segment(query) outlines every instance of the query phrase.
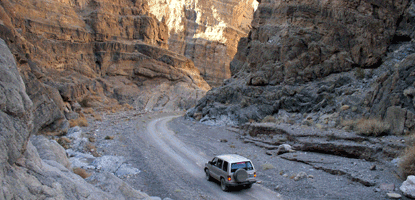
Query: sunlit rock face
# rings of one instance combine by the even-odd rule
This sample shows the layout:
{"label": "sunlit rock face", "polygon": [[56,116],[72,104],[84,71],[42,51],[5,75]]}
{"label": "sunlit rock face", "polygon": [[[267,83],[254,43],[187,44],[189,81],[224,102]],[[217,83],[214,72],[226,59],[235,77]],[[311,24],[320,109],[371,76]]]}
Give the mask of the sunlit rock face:
{"label": "sunlit rock face", "polygon": [[193,61],[196,67],[200,70],[202,75],[210,85],[215,86],[219,85],[226,79],[230,77],[229,63],[233,58],[237,50],[238,43],[241,37],[246,37],[251,27],[250,25],[253,18],[253,14],[259,3],[255,0],[241,0],[243,1],[232,0],[226,1],[222,0],[218,1],[208,0],[203,1],[195,0],[148,0],[150,12],[159,20],[166,23],[170,37],[168,41],[169,49],[177,53],[184,55]]}
{"label": "sunlit rock face", "polygon": [[5,0],[0,3],[0,38],[4,39],[9,46],[16,60],[19,69],[26,86],[26,90],[34,105],[34,130],[52,131],[67,128],[69,117],[75,111],[73,105],[91,106],[101,108],[118,106],[128,104],[138,110],[180,110],[190,108],[210,87],[203,79],[191,60],[180,54],[168,50],[169,29],[165,21],[160,21],[150,13],[147,1],[141,0],[68,0],[55,1],[43,0]]}

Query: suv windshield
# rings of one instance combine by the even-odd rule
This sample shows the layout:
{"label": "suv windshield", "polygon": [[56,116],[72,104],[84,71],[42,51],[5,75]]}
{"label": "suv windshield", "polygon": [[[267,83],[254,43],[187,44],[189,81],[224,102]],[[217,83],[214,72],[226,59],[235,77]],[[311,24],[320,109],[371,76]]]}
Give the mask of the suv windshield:
{"label": "suv windshield", "polygon": [[247,161],[244,162],[232,163],[231,168],[231,172],[234,172],[239,169],[242,168],[246,170],[253,170],[253,166],[252,166],[251,162]]}

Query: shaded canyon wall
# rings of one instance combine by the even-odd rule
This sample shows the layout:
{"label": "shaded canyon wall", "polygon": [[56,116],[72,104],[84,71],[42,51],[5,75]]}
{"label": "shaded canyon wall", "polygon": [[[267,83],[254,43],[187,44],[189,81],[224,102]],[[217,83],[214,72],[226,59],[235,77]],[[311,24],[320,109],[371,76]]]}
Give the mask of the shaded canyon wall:
{"label": "shaded canyon wall", "polygon": [[213,89],[200,101],[196,107],[188,112],[189,116],[207,123],[222,124],[238,124],[253,120],[260,120],[269,115],[296,120],[300,123],[306,119],[319,123],[324,127],[337,127],[342,120],[353,118],[376,118],[388,121],[396,134],[414,130],[414,89],[415,85],[414,50],[414,2],[407,0],[394,1],[390,0],[378,1],[328,1],[306,0],[291,1],[275,0],[262,0],[254,15],[252,29],[247,37],[240,40],[238,50],[230,66],[232,77],[221,86]]}

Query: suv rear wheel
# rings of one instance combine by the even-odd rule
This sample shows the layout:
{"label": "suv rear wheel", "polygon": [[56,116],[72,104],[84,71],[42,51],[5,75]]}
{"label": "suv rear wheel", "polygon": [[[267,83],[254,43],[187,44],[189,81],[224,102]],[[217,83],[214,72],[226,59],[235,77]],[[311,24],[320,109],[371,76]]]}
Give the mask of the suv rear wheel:
{"label": "suv rear wheel", "polygon": [[221,178],[221,182],[220,180],[221,185],[221,189],[224,191],[228,191],[228,186],[227,186],[224,178]]}

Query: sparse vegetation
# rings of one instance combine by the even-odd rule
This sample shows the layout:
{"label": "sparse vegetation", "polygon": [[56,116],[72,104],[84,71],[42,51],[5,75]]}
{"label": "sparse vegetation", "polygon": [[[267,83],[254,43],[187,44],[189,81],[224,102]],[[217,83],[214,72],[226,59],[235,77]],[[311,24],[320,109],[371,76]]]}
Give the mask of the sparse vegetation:
{"label": "sparse vegetation", "polygon": [[100,114],[94,113],[92,115],[96,121],[102,121],[102,116]]}
{"label": "sparse vegetation", "polygon": [[357,68],[355,72],[355,74],[356,78],[361,79],[365,78],[365,70],[361,68]]}
{"label": "sparse vegetation", "polygon": [[390,125],[385,122],[381,120],[375,119],[362,119],[358,120],[345,120],[340,123],[345,127],[346,130],[353,130],[357,132],[359,134],[367,136],[380,136],[389,134],[390,129]]}
{"label": "sparse vegetation", "polygon": [[412,146],[407,147],[402,156],[400,161],[398,165],[401,172],[405,180],[407,176],[415,174],[415,146],[412,145]]}
{"label": "sparse vegetation", "polygon": [[133,110],[134,108],[134,107],[127,103],[125,104],[123,104],[123,106],[125,109],[126,110]]}
{"label": "sparse vegetation", "polygon": [[371,136],[379,136],[388,134],[390,129],[390,125],[380,120],[374,119],[362,119],[358,121],[356,129],[357,133],[362,135]]}
{"label": "sparse vegetation", "polygon": [[73,172],[78,175],[85,179],[85,178],[89,178],[87,177],[91,176],[91,174],[87,172],[86,171],[85,169],[81,168],[73,168]]}
{"label": "sparse vegetation", "polygon": [[90,137],[87,139],[91,142],[96,142],[96,138],[94,137]]}
{"label": "sparse vegetation", "polygon": [[71,127],[79,126],[82,127],[87,127],[89,125],[87,119],[86,120],[85,116],[81,116],[81,115],[76,119],[69,120],[70,126]]}
{"label": "sparse vegetation", "polygon": [[103,139],[108,140],[113,140],[114,138],[114,136],[107,136]]}
{"label": "sparse vegetation", "polygon": [[82,107],[94,107],[94,104],[103,102],[102,98],[100,96],[94,95],[90,95],[86,97],[81,101],[79,102]]}
{"label": "sparse vegetation", "polygon": [[82,110],[83,113],[88,114],[94,114],[95,113],[93,109],[91,108],[86,108]]}
{"label": "sparse vegetation", "polygon": [[71,141],[70,139],[65,137],[60,137],[62,138],[57,139],[58,144],[60,144],[63,148],[67,149],[71,147],[70,145]]}
{"label": "sparse vegetation", "polygon": [[261,122],[264,123],[275,123],[278,121],[271,115],[266,116],[265,118],[263,118]]}
{"label": "sparse vegetation", "polygon": [[241,107],[244,108],[249,106],[250,104],[247,99],[242,99],[241,103]]}
{"label": "sparse vegetation", "polygon": [[266,163],[262,165],[261,166],[263,170],[275,169],[273,168],[275,168],[272,164]]}
{"label": "sparse vegetation", "polygon": [[85,150],[89,152],[96,152],[96,146],[94,144],[90,143],[89,142],[86,146],[85,144]]}

